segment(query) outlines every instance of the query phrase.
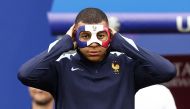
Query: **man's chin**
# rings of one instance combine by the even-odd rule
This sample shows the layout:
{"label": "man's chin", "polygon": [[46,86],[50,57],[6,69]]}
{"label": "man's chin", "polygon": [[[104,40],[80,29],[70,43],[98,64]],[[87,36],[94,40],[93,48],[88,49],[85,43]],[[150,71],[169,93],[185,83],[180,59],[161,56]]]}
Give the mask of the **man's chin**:
{"label": "man's chin", "polygon": [[97,56],[92,56],[94,57],[88,57],[87,59],[92,62],[98,62],[102,61],[102,58],[101,58]]}
{"label": "man's chin", "polygon": [[45,99],[41,100],[43,99],[40,99],[36,100],[38,99],[34,100],[33,98],[33,101],[37,104],[42,106],[45,105],[49,104],[53,99],[51,98],[47,99]]}

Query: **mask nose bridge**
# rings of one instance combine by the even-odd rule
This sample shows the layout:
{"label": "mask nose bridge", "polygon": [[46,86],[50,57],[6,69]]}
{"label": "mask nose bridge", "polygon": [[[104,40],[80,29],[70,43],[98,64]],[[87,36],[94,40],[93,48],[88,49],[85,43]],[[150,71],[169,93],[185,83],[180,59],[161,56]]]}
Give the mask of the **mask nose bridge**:
{"label": "mask nose bridge", "polygon": [[94,32],[92,33],[91,34],[91,39],[87,42],[87,46],[88,46],[93,43],[97,43],[101,45],[102,45],[102,41],[100,41],[97,37],[97,33],[99,32]]}

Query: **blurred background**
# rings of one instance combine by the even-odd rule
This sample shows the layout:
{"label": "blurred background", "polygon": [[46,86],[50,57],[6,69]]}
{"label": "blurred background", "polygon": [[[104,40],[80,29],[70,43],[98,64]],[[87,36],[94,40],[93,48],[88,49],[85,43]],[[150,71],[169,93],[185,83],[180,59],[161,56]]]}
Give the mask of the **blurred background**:
{"label": "blurred background", "polygon": [[[176,66],[178,72],[177,77],[165,85],[171,90],[171,91],[174,96],[176,103],[178,109],[190,109],[190,104],[188,103],[190,96],[190,24],[190,0],[158,0],[160,1],[144,0],[141,1],[137,0],[89,0],[54,0],[38,1],[34,0],[30,1],[22,0],[17,1],[11,0],[2,0],[0,3],[0,67],[1,74],[0,79],[0,103],[1,109],[28,109],[32,106],[27,87],[20,83],[17,78],[17,73],[20,66],[26,61],[48,47],[49,43],[55,40],[56,36],[63,34],[71,25],[76,14],[82,9],[88,7],[96,7],[101,9],[107,13],[114,24],[112,25],[117,25],[118,30],[122,33],[135,40],[138,45],[158,53],[171,60]],[[59,24],[63,24],[63,26],[56,25]]]}

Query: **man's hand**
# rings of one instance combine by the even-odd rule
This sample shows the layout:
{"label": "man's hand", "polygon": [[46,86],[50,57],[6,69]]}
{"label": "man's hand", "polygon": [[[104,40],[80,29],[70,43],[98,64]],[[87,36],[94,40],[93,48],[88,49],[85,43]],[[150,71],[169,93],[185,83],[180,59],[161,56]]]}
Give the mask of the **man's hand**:
{"label": "man's hand", "polygon": [[76,25],[73,24],[67,32],[66,34],[69,35],[73,40],[74,35],[73,37],[74,27]]}
{"label": "man's hand", "polygon": [[110,27],[109,27],[111,31],[110,30],[111,34],[111,39],[113,37],[115,33],[116,33],[118,32],[114,29]]}
{"label": "man's hand", "polygon": [[74,37],[73,35],[75,24],[73,24],[67,32],[66,34],[70,36],[71,37],[73,41],[74,48],[74,50],[77,46],[75,39],[75,35]]}

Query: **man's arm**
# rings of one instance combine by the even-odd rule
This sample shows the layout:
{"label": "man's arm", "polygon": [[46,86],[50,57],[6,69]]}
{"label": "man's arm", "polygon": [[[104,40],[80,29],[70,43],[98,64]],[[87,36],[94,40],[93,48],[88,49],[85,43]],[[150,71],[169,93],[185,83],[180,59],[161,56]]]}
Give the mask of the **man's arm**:
{"label": "man's arm", "polygon": [[33,58],[24,64],[23,64],[19,70],[18,77],[21,82],[26,85],[29,86],[41,89],[46,91],[53,92],[56,90],[57,80],[57,75],[55,67],[55,65],[54,65],[57,58],[64,52],[71,50],[73,47],[73,42],[70,36],[69,35],[65,35],[62,39],[56,41],[50,44],[49,49],[43,52],[37,56]]}
{"label": "man's arm", "polygon": [[174,65],[164,58],[154,53],[144,49],[136,45],[133,40],[127,38],[118,33],[117,32],[114,36],[110,45],[111,45],[111,49],[114,50],[125,53],[128,56],[132,58],[136,61],[136,65],[134,70],[135,72],[135,85],[136,91],[141,88],[151,85],[160,83],[168,81],[172,79],[176,74],[176,70],[174,66]]}

